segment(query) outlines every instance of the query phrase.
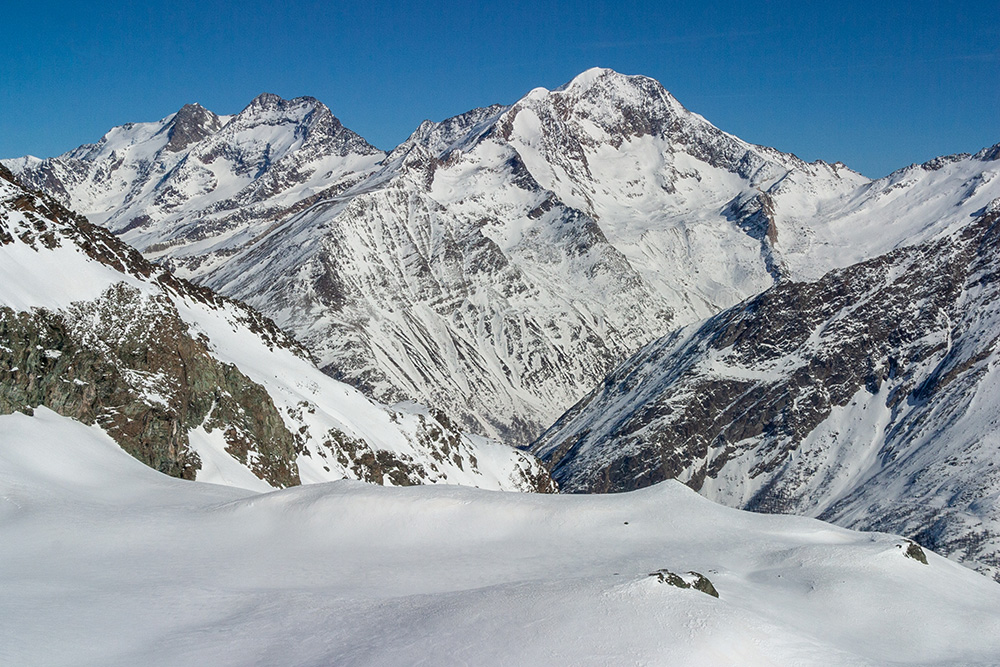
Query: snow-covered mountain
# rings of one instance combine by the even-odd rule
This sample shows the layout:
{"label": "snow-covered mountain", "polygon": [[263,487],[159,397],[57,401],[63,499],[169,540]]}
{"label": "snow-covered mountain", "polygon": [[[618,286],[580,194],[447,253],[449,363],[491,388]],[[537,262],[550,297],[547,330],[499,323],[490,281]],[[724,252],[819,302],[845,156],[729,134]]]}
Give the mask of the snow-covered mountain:
{"label": "snow-covered mountain", "polygon": [[[938,159],[871,181],[840,164],[813,163],[730,136],[686,109],[654,80],[595,69],[556,90],[535,89],[513,105],[487,107],[421,127],[388,154],[373,148],[310,97],[287,101],[265,93],[232,117],[191,105],[156,123],[129,124],[59,158],[7,160],[17,177],[0,166],[0,534],[0,657],[18,664],[380,664],[496,660],[530,663],[993,664],[1000,653],[1000,588],[920,547],[921,543],[1000,580],[1000,265],[1000,147]],[[532,446],[567,491],[624,491],[612,496],[545,496],[450,488],[387,489],[350,482],[276,489],[345,478],[389,485],[458,484],[499,490],[552,491],[555,484],[539,460],[464,429],[526,443],[595,385]],[[738,508],[823,518],[756,515],[716,506],[671,479]],[[181,483],[156,473],[227,485]]]}
{"label": "snow-covered mountain", "polygon": [[[785,282],[702,323],[683,328],[650,344],[608,376],[602,384],[567,413],[531,448],[551,464],[554,477],[568,491],[623,491],[677,478],[717,501],[740,508],[811,515],[851,528],[896,531],[1000,579],[1000,322],[1000,199],[994,199],[967,221],[922,231],[932,239],[827,274],[815,282]],[[1000,147],[948,162],[938,168],[969,175],[967,195],[972,201],[1000,172]],[[894,197],[898,182],[948,177],[926,168],[909,168],[879,182],[873,199]]]}
{"label": "snow-covered mountain", "polygon": [[235,117],[217,116],[193,104],[157,123],[132,124],[111,130],[100,142],[48,160],[28,158],[5,161],[20,177],[76,208],[181,275],[254,305],[303,342],[327,372],[389,401],[415,399],[438,406],[464,427],[524,444],[532,439],[625,357],[672,328],[698,321],[762,291],[780,279],[814,279],[826,272],[932,236],[1000,195],[1000,182],[988,178],[979,159],[945,158],[872,182],[840,164],[806,163],[791,155],[741,141],[688,111],[653,79],[594,68],[555,91],[536,89],[511,106],[487,106],[439,123],[426,122],[389,154],[380,153],[340,124],[324,105],[308,97],[289,101],[263,94]]}
{"label": "snow-covered mountain", "polygon": [[[812,280],[878,256],[960,235],[1000,193],[997,146],[972,155],[944,157],[871,181],[838,163],[810,162],[730,136],[686,109],[654,80],[595,68],[556,90],[535,89],[513,105],[481,108],[439,123],[426,122],[389,154],[376,152],[309,97],[287,102],[265,94],[234,117],[219,117],[194,106],[160,122],[114,129],[102,142],[50,160],[7,161],[27,180],[68,200],[183,275],[252,304],[297,337],[330,375],[370,391],[384,401],[416,398],[435,406],[460,426],[522,444],[532,439],[632,353],[676,328],[698,322],[776,285]],[[552,461],[561,460],[566,439],[547,435],[540,447]],[[578,482],[565,477],[572,488],[614,488],[614,483]],[[837,391],[831,374],[817,391]]]}
{"label": "snow-covered mountain", "polygon": [[261,94],[236,116],[218,116],[196,104],[186,105],[176,113],[156,122],[132,123],[112,129],[98,143],[85,145],[59,157],[43,160],[30,157],[5,162],[24,184],[44,191],[123,237],[131,245],[146,250],[158,244],[200,243],[202,254],[221,246],[233,249],[251,241],[265,229],[252,223],[271,223],[308,204],[311,197],[335,194],[367,175],[385,155],[343,126],[325,106],[310,97],[287,101],[273,95]]}
{"label": "snow-covered mountain", "polygon": [[550,479],[537,461],[504,445],[462,433],[443,413],[414,404],[388,407],[372,402],[356,390],[323,374],[300,345],[256,311],[180,279],[150,262],[106,230],[88,222],[42,194],[24,189],[5,168],[0,167],[0,415],[19,411],[30,415],[39,405],[101,428],[133,456],[150,466],[174,476],[223,483],[258,490],[346,478],[386,484],[457,483],[512,490],[552,490]]}
{"label": "snow-covered mountain", "polygon": [[517,442],[529,441],[625,356],[672,327],[702,318],[767,288],[775,280],[774,236],[756,228],[754,197],[781,180],[787,190],[848,191],[866,180],[840,165],[806,164],[792,156],[740,141],[686,110],[654,80],[592,69],[556,91],[536,89],[512,106],[479,109],[439,123],[426,122],[389,155],[379,153],[337,122],[325,107],[307,97],[287,102],[265,94],[232,119],[190,106],[160,122],[117,127],[96,144],[44,161],[28,157],[6,163],[26,181],[62,199],[185,276],[252,304],[304,342],[330,374],[371,390],[385,401],[411,397],[438,405],[461,424]]}
{"label": "snow-covered mountain", "polygon": [[286,489],[265,494],[170,479],[129,459],[105,434],[41,408],[33,418],[18,414],[0,416],[0,639],[2,661],[12,665],[261,665],[563,664],[792,665],[992,665],[1000,654],[1000,585],[890,534],[854,532],[807,518],[753,514],[717,506],[673,481],[629,494],[594,496],[507,494],[457,487],[386,488],[346,481]]}

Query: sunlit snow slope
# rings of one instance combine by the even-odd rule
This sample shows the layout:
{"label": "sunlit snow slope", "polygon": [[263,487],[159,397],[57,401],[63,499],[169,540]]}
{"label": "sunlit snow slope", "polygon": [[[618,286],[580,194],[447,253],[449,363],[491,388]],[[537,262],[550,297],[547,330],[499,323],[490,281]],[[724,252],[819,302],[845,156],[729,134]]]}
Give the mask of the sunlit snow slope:
{"label": "sunlit snow slope", "polygon": [[[889,534],[852,532],[810,519],[752,514],[719,507],[673,481],[630,494],[585,497],[498,493],[458,487],[387,488],[346,482],[299,487],[265,494],[170,479],[136,463],[99,431],[41,409],[33,416],[0,416],[0,655],[3,664],[66,665],[229,665],[594,664],[777,665],[995,664],[1000,652],[1000,585],[929,552],[926,565],[906,555],[910,544]],[[697,571],[711,582],[718,596],[666,583],[695,581]]]}
{"label": "sunlit snow slope", "polygon": [[458,483],[507,490],[549,490],[548,475],[532,457],[482,438],[465,435],[442,413],[414,404],[386,407],[320,372],[303,349],[268,320],[250,308],[179,279],[145,259],[108,232],[65,209],[46,196],[23,188],[0,166],[0,414],[46,406],[87,423],[101,424],[130,454],[154,468],[173,475],[260,490],[344,478],[387,484]]}

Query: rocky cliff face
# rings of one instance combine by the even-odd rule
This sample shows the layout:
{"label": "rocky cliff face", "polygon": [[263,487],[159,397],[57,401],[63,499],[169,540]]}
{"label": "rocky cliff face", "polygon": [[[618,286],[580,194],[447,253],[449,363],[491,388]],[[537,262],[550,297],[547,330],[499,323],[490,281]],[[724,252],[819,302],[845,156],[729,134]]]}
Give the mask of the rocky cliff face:
{"label": "rocky cliff face", "polygon": [[622,491],[676,477],[714,500],[747,509],[812,515],[850,527],[905,533],[925,545],[1000,578],[1000,510],[995,501],[1000,490],[1000,440],[997,428],[1000,334],[1000,226],[1000,200],[994,200],[963,227],[939,238],[836,271],[812,283],[785,282],[702,323],[684,328],[651,344],[608,376],[603,384],[569,411],[531,448],[549,463],[557,480],[567,491]]}
{"label": "rocky cliff face", "polygon": [[110,234],[38,193],[23,189],[3,167],[0,172],[0,413],[31,412],[40,405],[105,430],[129,453],[152,467],[178,477],[265,488],[348,477],[383,484],[464,483],[516,490],[555,490],[546,472],[529,456],[464,435],[444,414],[413,405],[389,410],[321,374],[298,344],[256,311],[177,278],[148,261]]}
{"label": "rocky cliff face", "polygon": [[147,294],[125,283],[117,283],[93,301],[75,302],[65,313],[42,310],[16,313],[10,308],[0,308],[0,374],[0,413],[31,412],[39,404],[86,423],[99,425],[133,456],[166,474],[194,480],[202,460],[190,447],[187,432],[198,427],[221,431],[228,454],[274,488],[299,484],[296,444],[263,387],[251,381],[234,366],[213,359],[204,341],[195,340],[168,297]]}

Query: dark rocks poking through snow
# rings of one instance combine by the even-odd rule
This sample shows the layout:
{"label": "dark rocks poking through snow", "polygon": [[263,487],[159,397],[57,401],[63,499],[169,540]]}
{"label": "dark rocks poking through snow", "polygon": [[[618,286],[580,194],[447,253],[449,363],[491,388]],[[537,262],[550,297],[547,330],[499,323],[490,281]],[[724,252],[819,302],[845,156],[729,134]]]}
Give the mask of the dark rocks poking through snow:
{"label": "dark rocks poking through snow", "polygon": [[667,569],[661,569],[648,575],[651,577],[655,577],[659,583],[664,583],[679,588],[697,590],[714,597],[719,598],[719,593],[709,579],[702,574],[692,571],[687,572],[685,575],[679,575]]}

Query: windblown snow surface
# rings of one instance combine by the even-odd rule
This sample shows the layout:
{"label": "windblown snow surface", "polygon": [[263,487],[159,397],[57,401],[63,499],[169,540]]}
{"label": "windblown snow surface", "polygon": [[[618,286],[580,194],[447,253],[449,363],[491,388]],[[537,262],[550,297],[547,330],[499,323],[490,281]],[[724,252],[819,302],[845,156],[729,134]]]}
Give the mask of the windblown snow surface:
{"label": "windblown snow surface", "polygon": [[[853,532],[810,519],[747,513],[715,505],[676,482],[609,496],[554,496],[503,493],[456,487],[388,488],[343,481],[263,493],[169,478],[133,460],[101,431],[38,408],[33,418],[18,413],[0,418],[0,663],[10,665],[179,665],[604,664],[775,665],[996,664],[1000,658],[1000,585],[929,552],[927,566],[904,555],[904,540],[886,534]],[[683,575],[693,570],[711,579],[720,597],[663,583],[648,574],[664,568]]]}

